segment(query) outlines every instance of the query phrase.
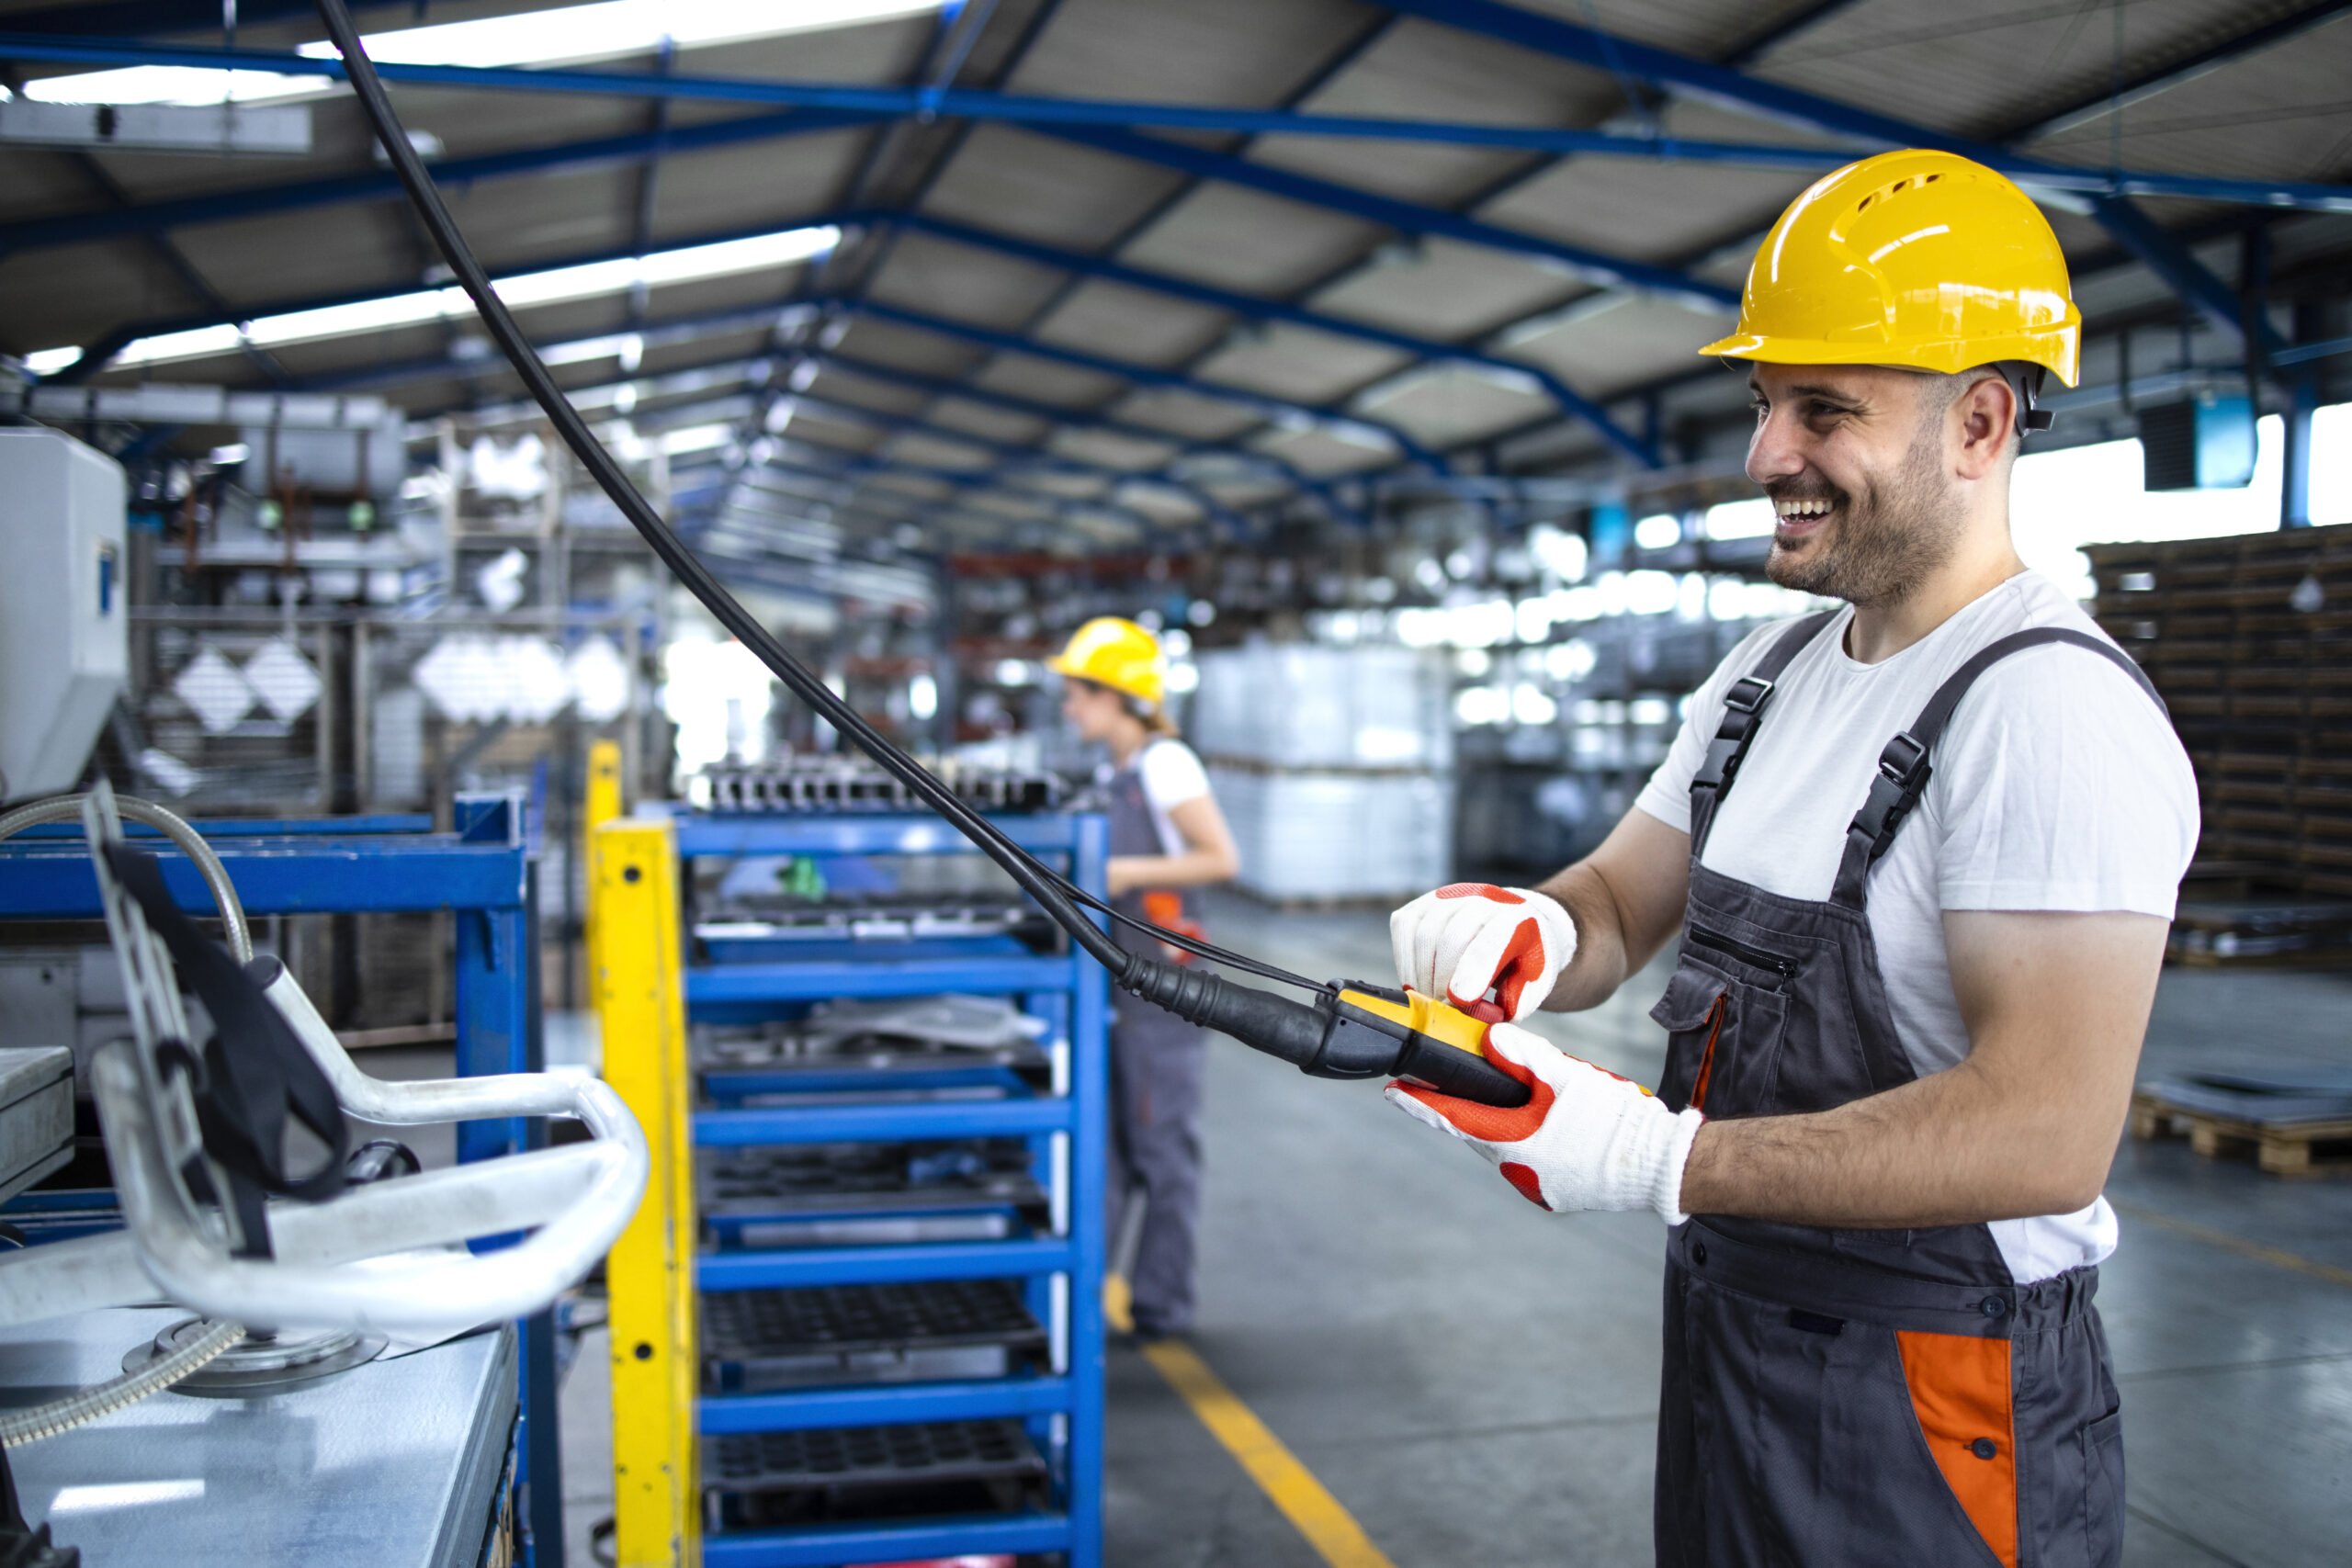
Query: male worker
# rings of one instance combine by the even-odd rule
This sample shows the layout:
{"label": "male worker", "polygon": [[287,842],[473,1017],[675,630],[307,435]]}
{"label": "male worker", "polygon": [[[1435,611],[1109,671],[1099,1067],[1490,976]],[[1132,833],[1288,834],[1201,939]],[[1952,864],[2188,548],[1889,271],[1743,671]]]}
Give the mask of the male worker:
{"label": "male worker", "polygon": [[1487,1050],[1535,1092],[1508,1112],[1393,1085],[1399,1106],[1475,1145],[1523,1195],[1549,1210],[1655,1208],[1669,1226],[1655,1528],[1657,1562],[1677,1568],[1744,1564],[2114,1564],[2120,1558],[2124,1483],[2116,1393],[2092,1293],[2118,1225],[2100,1191],[2120,1129],[2177,886],[2199,830],[2194,779],[2146,680],[2055,584],[2023,569],[2008,536],[2009,474],[2044,371],[2073,385],[2081,332],[2058,244],[2032,202],[1999,175],[1953,155],[1911,150],[1877,156],[1825,176],[1780,217],[1750,269],[1737,332],[1702,351],[1743,362],[1757,412],[1747,467],[1779,513],[1767,571],[1778,582],[1847,604],[1748,637],[1697,693],[1671,754],[1600,849],[1533,891],[1462,885],[1422,897],[1391,919],[1400,976],[1415,988],[1507,1012],[1596,1006],[1680,931],[1679,966],[1652,1016],[1670,1035],[1657,1097],[1499,1022]]}

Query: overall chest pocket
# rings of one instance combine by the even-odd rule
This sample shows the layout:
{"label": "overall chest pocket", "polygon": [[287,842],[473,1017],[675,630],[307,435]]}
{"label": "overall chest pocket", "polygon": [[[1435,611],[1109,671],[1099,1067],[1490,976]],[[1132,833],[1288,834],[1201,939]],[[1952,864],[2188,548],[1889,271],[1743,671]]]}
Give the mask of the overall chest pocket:
{"label": "overall chest pocket", "polygon": [[1669,1033],[1668,1056],[1658,1096],[1670,1108],[1694,1107],[1715,1118],[1761,1114],[1775,1111],[1780,1064],[1788,1019],[1786,987],[1797,974],[1797,962],[1695,923],[1686,929],[1679,966],[1650,1017]]}

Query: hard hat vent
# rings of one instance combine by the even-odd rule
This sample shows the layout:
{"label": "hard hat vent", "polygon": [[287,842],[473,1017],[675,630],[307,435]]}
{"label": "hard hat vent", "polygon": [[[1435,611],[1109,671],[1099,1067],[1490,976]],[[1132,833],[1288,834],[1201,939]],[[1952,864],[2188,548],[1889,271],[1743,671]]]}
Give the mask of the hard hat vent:
{"label": "hard hat vent", "polygon": [[1858,215],[1881,199],[1889,199],[1907,190],[1923,188],[1940,180],[1944,176],[1939,173],[1932,173],[1918,176],[1906,176],[1863,197],[1856,205],[1855,210]]}

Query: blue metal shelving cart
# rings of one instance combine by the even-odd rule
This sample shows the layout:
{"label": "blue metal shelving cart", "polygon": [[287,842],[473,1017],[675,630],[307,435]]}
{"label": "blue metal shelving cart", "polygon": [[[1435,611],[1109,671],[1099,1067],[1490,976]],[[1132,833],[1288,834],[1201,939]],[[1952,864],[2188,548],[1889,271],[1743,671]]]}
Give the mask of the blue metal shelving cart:
{"label": "blue metal shelving cart", "polygon": [[[695,1414],[702,1438],[1012,1417],[1023,1420],[1053,1472],[1051,1506],[1026,1511],[884,1523],[717,1531],[703,1537],[701,1560],[714,1568],[764,1568],[932,1558],[967,1553],[1062,1553],[1072,1568],[1098,1568],[1101,1559],[1102,1186],[1107,1094],[1107,976],[1081,954],[1037,955],[1010,938],[962,938],[930,942],[841,944],[792,962],[712,963],[686,968],[683,986],[688,1018],[742,1018],[786,1004],[957,992],[1014,998],[1067,1049],[1067,1072],[1042,1092],[1001,1068],[977,1066],[933,1070],[922,1088],[989,1085],[997,1098],[858,1101],[881,1080],[855,1070],[793,1076],[797,1104],[764,1110],[729,1100],[699,1102],[691,1113],[691,1142],[703,1148],[1010,1137],[1028,1140],[1035,1174],[1052,1197],[1050,1224],[993,1240],[702,1252],[694,1261],[698,1292],[936,1280],[1020,1280],[1037,1320],[1051,1326],[1050,1365],[1034,1373],[943,1382],[826,1386],[772,1393],[701,1394]],[[673,821],[680,866],[698,857],[900,855],[969,852],[969,845],[936,818],[888,815],[679,815]],[[1048,815],[998,819],[1023,848],[1063,863],[1081,886],[1103,892],[1108,826],[1100,816]],[[736,1080],[737,1096],[757,1093],[756,1080]]]}
{"label": "blue metal shelving cart", "polygon": [[[543,1066],[534,1022],[535,931],[531,902],[534,856],[522,795],[518,793],[458,796],[452,832],[434,832],[429,817],[409,816],[203,821],[195,824],[222,860],[249,916],[450,910],[456,914],[455,1015],[457,1071],[465,1076],[539,1070]],[[535,1568],[560,1568],[564,1557],[553,1319],[544,1313],[524,1324],[517,1456],[527,1561]],[[31,829],[0,844],[0,920],[99,919],[103,911],[78,826],[62,824]],[[213,901],[196,867],[154,830],[132,823],[125,829],[132,841],[157,851],[165,883],[185,909],[212,914]],[[458,1158],[472,1161],[518,1151],[543,1133],[525,1120],[461,1122],[458,1129]]]}

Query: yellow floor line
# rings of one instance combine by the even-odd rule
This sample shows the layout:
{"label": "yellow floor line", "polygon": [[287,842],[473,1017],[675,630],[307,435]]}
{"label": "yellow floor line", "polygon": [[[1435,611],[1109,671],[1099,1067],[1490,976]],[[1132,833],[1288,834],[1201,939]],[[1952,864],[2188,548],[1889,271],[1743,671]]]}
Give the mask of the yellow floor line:
{"label": "yellow floor line", "polygon": [[1142,1351],[1203,1423],[1331,1568],[1395,1568],[1344,1507],[1188,1346],[1176,1339],[1162,1339],[1146,1346]]}
{"label": "yellow floor line", "polygon": [[2256,1242],[2136,1204],[2112,1203],[2120,1213],[2249,1258],[2317,1278],[2342,1286],[2352,1287],[2352,1269],[2320,1263],[2290,1251]]}

